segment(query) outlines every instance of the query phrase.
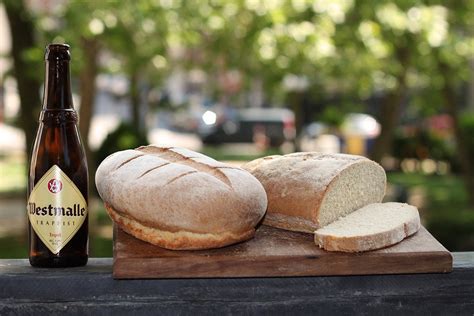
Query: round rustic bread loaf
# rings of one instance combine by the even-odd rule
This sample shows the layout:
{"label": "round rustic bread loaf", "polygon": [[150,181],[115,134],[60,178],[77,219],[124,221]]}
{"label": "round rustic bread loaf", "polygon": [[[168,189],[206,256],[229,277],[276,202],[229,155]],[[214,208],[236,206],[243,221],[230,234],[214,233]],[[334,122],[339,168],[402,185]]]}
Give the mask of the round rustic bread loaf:
{"label": "round rustic bread loaf", "polygon": [[221,163],[205,155],[182,148],[174,147],[170,148],[151,146],[146,146],[131,150],[120,151],[109,156],[100,165],[96,174],[96,186],[111,218],[122,229],[137,238],[168,249],[200,249],[217,248],[249,239],[254,235],[255,227],[264,215],[267,205],[266,193],[259,181],[248,172],[240,168]]}

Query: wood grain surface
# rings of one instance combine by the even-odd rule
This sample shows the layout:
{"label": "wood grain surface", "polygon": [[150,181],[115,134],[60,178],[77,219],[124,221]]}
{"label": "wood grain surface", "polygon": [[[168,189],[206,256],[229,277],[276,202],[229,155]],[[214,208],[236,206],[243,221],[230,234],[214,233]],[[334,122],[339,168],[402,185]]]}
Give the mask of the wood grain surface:
{"label": "wood grain surface", "polygon": [[261,226],[252,240],[225,248],[200,251],[173,251],[164,249],[139,240],[114,227],[114,251],[113,276],[117,279],[162,278],[256,277],[310,276],[339,275],[402,274],[411,273],[435,273],[450,272],[452,268],[452,256],[423,226],[418,233],[391,247],[364,253],[351,253],[327,252],[318,248],[314,243],[312,235],[281,230],[266,226]]}

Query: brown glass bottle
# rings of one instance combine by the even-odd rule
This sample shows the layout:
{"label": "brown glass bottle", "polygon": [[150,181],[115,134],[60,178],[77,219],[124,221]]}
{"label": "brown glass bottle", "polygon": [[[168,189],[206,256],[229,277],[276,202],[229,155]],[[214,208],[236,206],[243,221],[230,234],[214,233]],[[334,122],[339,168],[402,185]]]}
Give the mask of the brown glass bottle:
{"label": "brown glass bottle", "polygon": [[29,238],[29,258],[31,266],[44,267],[62,267],[81,266],[86,264],[88,259],[88,172],[87,161],[78,128],[78,116],[73,107],[69,68],[70,54],[68,45],[62,44],[52,44],[47,46],[45,56],[46,68],[43,104],[39,119],[39,125],[32,153],[29,175],[27,212],[29,220],[28,224]]}

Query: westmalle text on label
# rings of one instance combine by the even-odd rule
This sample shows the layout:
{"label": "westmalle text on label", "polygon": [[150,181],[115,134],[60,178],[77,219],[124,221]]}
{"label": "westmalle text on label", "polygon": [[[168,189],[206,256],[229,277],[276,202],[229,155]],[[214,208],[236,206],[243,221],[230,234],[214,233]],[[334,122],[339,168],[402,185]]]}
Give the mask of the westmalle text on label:
{"label": "westmalle text on label", "polygon": [[45,216],[86,216],[86,208],[79,205],[81,204],[74,204],[73,207],[56,207],[51,205],[40,207],[42,206],[36,206],[36,203],[29,202],[28,205],[30,215]]}

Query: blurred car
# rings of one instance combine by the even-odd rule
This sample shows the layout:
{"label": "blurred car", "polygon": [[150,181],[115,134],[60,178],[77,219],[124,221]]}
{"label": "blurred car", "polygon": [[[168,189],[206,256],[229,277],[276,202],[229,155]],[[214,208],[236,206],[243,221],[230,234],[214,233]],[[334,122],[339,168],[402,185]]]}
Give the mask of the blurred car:
{"label": "blurred car", "polygon": [[264,142],[271,146],[279,146],[286,142],[294,140],[296,134],[295,129],[295,119],[294,114],[291,110],[283,108],[256,108],[238,109],[229,108],[222,110],[213,110],[209,109],[202,114],[201,121],[198,129],[198,133],[203,143],[208,144],[237,143],[255,143]]}
{"label": "blurred car", "polygon": [[360,155],[367,155],[375,139],[380,133],[381,127],[377,120],[371,116],[363,113],[349,113],[344,118],[340,127],[336,130],[321,122],[313,122],[303,128],[302,132],[298,138],[299,148],[303,151],[315,151],[329,153],[336,153],[341,152]]}
{"label": "blurred car", "polygon": [[344,139],[344,152],[350,154],[368,156],[381,130],[381,125],[375,118],[370,115],[362,113],[348,113],[346,116],[340,128]]}
{"label": "blurred car", "polygon": [[325,153],[339,153],[341,150],[340,141],[339,137],[330,133],[330,128],[325,124],[321,122],[313,122],[308,125],[304,127],[301,133],[298,138],[299,147],[301,151],[313,151]]}
{"label": "blurred car", "polygon": [[348,113],[345,117],[342,123],[341,128],[341,132],[345,135],[355,135],[369,139],[375,138],[379,135],[381,130],[381,126],[375,118],[370,115],[363,113]]}

